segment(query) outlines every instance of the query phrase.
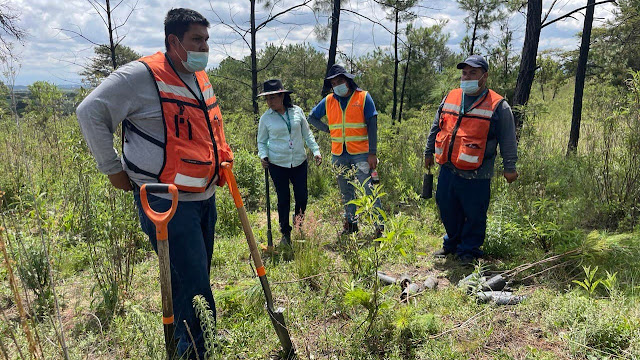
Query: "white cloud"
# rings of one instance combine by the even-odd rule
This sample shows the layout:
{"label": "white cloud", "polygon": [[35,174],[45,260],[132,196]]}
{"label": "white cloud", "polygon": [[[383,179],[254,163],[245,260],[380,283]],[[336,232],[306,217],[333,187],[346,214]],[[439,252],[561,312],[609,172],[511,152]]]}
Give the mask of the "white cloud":
{"label": "white cloud", "polygon": [[[80,67],[71,63],[83,63],[93,55],[92,45],[85,40],[67,32],[60,32],[60,28],[78,31],[96,43],[108,43],[107,31],[100,17],[86,0],[13,0],[12,4],[22,12],[21,25],[30,33],[23,46],[19,50],[21,57],[21,69],[17,80],[17,84],[28,84],[41,79],[61,84],[66,81],[79,82]],[[233,21],[241,27],[249,28],[249,2],[245,0],[210,1],[206,2],[191,0],[138,0],[136,9],[118,34],[125,37],[124,44],[143,54],[149,54],[164,48],[163,19],[170,8],[184,7],[196,9],[209,19],[212,24],[210,31],[210,65],[215,66],[228,55],[240,58],[249,54],[246,44],[229,28],[220,24],[218,17],[230,25]],[[389,29],[393,29],[393,23],[386,19],[385,11],[372,1],[350,1],[345,4],[347,9],[356,13],[346,12],[341,13],[339,50],[350,56],[357,56],[373,51],[377,47],[391,49],[393,42],[391,34],[381,26],[373,24],[370,20],[383,24]],[[267,43],[279,44],[286,35],[285,44],[308,42],[318,49],[327,49],[328,42],[318,40],[313,30],[316,21],[326,25],[329,14],[314,15],[309,8],[303,7],[272,22],[258,33],[258,47],[262,50]],[[416,26],[431,26],[440,21],[448,21],[444,29],[450,36],[448,46],[455,51],[459,50],[459,44],[466,31],[464,21],[465,13],[459,9],[455,1],[435,0],[429,1],[423,0],[415,11],[420,15],[415,21]],[[540,50],[551,47],[574,48],[580,43],[575,34],[582,30],[582,17],[577,14],[577,20],[566,19],[544,29],[541,37]],[[549,20],[584,5],[584,0],[561,0],[549,16]],[[519,52],[524,32],[524,19],[519,13],[513,16],[515,35],[514,49]],[[115,12],[116,22],[121,23],[128,14],[130,7],[136,4],[135,0],[125,0]],[[611,19],[614,5],[608,4],[596,7],[595,19]],[[296,4],[298,0],[283,0],[276,3],[275,13]],[[269,15],[266,9],[258,3],[258,23]],[[491,29],[492,36],[500,36],[499,30]]]}

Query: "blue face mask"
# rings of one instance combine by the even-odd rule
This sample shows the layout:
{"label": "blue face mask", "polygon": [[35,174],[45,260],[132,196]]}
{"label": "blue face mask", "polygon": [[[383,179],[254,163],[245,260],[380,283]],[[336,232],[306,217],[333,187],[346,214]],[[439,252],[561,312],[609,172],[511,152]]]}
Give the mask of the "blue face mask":
{"label": "blue face mask", "polygon": [[473,94],[477,93],[481,89],[479,83],[480,78],[479,80],[461,80],[460,85],[461,88],[465,94]]}
{"label": "blue face mask", "polygon": [[333,87],[333,89],[334,93],[339,96],[343,97],[347,95],[349,90],[349,89],[346,83],[344,83]]}
{"label": "blue face mask", "polygon": [[478,82],[478,80],[464,80],[460,82],[460,86],[461,88],[465,94],[472,94],[477,93],[480,89]]}
{"label": "blue face mask", "polygon": [[[208,62],[209,52],[203,52],[187,51],[187,60],[185,61],[179,56],[183,65],[187,71],[192,72],[203,71],[206,67]],[[181,43],[180,44],[185,51],[185,50]]]}

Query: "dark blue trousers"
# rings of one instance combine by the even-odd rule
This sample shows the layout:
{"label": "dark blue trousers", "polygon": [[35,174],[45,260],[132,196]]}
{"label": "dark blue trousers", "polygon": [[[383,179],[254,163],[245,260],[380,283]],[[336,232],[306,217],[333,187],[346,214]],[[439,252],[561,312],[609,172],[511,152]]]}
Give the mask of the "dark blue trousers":
{"label": "dark blue trousers", "polygon": [[295,204],[293,217],[295,223],[295,217],[303,215],[306,210],[308,198],[307,177],[307,172],[308,164],[306,160],[301,164],[292,168],[282,167],[269,163],[269,172],[274,184],[277,196],[278,203],[277,207],[278,211],[280,228],[283,235],[290,235],[292,228],[289,221],[290,203],[290,197],[291,197],[289,184],[291,183],[293,188]]}
{"label": "dark blue trousers", "polygon": [[[217,217],[214,194],[209,200],[188,202],[180,201],[175,214],[168,225],[172,294],[175,325],[175,337],[178,342],[178,353],[182,356],[191,346],[189,359],[196,359],[192,347],[192,343],[185,326],[184,321],[188,324],[190,332],[193,336],[200,359],[204,359],[205,351],[203,333],[193,307],[192,300],[196,295],[203,295],[215,315],[216,310],[210,283],[210,266],[212,257],[214,240],[214,228]],[[142,210],[139,191],[135,191],[134,195],[142,230],[147,234],[154,249],[157,253],[155,226]],[[149,203],[151,208],[162,213],[171,207],[171,201],[148,194]]]}
{"label": "dark blue trousers", "polygon": [[465,179],[455,174],[452,170],[442,166],[439,174],[436,195],[436,202],[440,211],[441,218],[447,233],[444,237],[443,248],[451,253],[455,253],[460,257],[468,256],[479,257],[484,253],[480,250],[485,238],[487,215],[490,197],[490,179]]}

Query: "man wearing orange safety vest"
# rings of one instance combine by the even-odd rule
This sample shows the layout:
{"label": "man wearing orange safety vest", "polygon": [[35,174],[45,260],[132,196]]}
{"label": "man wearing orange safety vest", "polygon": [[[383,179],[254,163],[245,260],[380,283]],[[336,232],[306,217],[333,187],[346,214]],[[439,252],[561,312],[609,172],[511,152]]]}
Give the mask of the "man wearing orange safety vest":
{"label": "man wearing orange safety vest", "polygon": [[519,175],[516,170],[517,148],[513,115],[507,102],[497,93],[487,88],[488,64],[482,56],[472,55],[456,66],[461,70],[461,87],[453,90],[445,97],[438,110],[428,137],[425,153],[425,166],[429,168],[436,162],[441,165],[436,194],[436,200],[446,232],[443,241],[443,248],[433,253],[438,258],[454,253],[463,264],[470,264],[484,253],[480,250],[485,238],[487,214],[490,197],[490,180],[493,175],[497,146],[499,145],[503,163],[503,175],[508,183],[515,181]]}
{"label": "man wearing orange safety vest", "polygon": [[[85,98],[76,111],[81,130],[101,172],[107,175],[112,185],[125,191],[133,191],[142,230],[148,235],[153,248],[157,250],[155,226],[142,210],[139,189],[144,183],[173,183],[180,190],[177,210],[168,227],[173,308],[178,355],[185,359],[205,358],[203,331],[192,307],[192,298],[202,294],[215,314],[215,306],[210,285],[210,271],[216,218],[215,187],[224,185],[220,164],[233,158],[232,152],[225,139],[222,116],[213,88],[205,71],[208,59],[208,20],[194,10],[179,8],[169,11],[164,21],[166,53],[159,52],[122,66],[115,71]],[[171,208],[171,200],[164,194],[148,195],[150,205],[154,210],[162,212]],[[122,122],[122,155],[120,159],[113,147],[113,133]]]}
{"label": "man wearing orange safety vest", "polygon": [[[367,193],[371,195],[371,172],[376,169],[378,163],[377,152],[377,112],[372,98],[368,92],[359,88],[354,80],[354,76],[346,71],[342,66],[336,64],[331,67],[325,80],[324,88],[332,88],[333,92],[320,101],[313,109],[309,117],[309,123],[322,131],[330,133],[331,141],[332,163],[345,169],[354,169],[356,177],[360,183],[364,185]],[[355,205],[347,203],[355,198],[355,191],[350,179],[341,174],[337,176],[345,211],[345,217],[343,234],[349,234],[358,231]],[[384,225],[379,221],[376,227],[376,236],[380,236]],[[326,115],[328,124],[320,121]],[[376,207],[380,208],[380,199],[375,202]]]}

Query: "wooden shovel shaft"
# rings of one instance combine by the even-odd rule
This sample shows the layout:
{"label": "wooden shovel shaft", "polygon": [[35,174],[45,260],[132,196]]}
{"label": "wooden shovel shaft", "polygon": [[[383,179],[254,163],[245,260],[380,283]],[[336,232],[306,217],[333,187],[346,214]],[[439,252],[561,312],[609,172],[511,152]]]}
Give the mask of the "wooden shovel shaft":
{"label": "wooden shovel shaft", "polygon": [[[153,222],[156,228],[157,251],[158,255],[162,306],[162,319],[164,331],[165,345],[168,359],[171,359],[176,352],[176,346],[174,338],[174,330],[175,330],[173,309],[169,251],[168,236],[168,223],[176,212],[178,203],[178,194],[177,189],[174,185],[158,184],[146,184],[142,186],[140,194],[143,209],[148,218]],[[147,187],[149,192],[170,193],[172,196],[172,203],[171,207],[168,211],[161,213],[155,211],[149,206],[147,196]]]}
{"label": "wooden shovel shaft", "polygon": [[223,163],[222,165],[229,188],[234,200],[241,222],[254,264],[265,295],[267,306],[267,310],[285,354],[285,359],[292,359],[296,358],[295,350],[291,341],[288,331],[284,322],[283,309],[274,310],[272,295],[267,278],[266,273],[246,212],[233,174],[228,163]]}

